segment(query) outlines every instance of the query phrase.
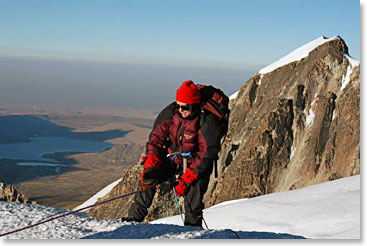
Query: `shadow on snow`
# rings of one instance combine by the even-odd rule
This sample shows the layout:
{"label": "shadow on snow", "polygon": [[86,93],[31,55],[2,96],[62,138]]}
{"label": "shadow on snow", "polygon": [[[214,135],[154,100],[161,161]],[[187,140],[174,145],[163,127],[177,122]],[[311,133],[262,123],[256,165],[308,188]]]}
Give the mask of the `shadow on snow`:
{"label": "shadow on snow", "polygon": [[158,237],[165,239],[306,239],[303,237],[289,234],[266,232],[249,232],[237,231],[235,232],[229,229],[221,230],[206,230],[196,227],[183,226],[163,224],[154,224],[143,223],[139,224],[125,225],[113,231],[103,232],[84,237],[83,239],[148,239]]}

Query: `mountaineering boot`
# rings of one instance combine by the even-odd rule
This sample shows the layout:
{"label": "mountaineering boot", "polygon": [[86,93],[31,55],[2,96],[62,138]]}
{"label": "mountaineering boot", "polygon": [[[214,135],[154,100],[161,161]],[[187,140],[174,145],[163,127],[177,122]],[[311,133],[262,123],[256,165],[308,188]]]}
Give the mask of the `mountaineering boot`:
{"label": "mountaineering boot", "polygon": [[201,227],[202,229],[202,225],[203,215],[201,214],[197,214],[185,213],[185,217],[184,224],[186,226],[192,226]]}
{"label": "mountaineering boot", "polygon": [[121,220],[123,222],[141,222],[143,221],[139,221],[133,218],[126,217],[122,217]]}

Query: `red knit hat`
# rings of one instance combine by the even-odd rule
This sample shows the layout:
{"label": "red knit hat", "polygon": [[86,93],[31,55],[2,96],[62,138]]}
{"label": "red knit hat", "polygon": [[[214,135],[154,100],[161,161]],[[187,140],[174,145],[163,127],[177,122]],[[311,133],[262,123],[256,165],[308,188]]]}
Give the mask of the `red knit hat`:
{"label": "red knit hat", "polygon": [[188,104],[200,104],[200,93],[199,89],[195,86],[194,82],[190,80],[184,82],[183,83],[177,91],[176,94],[176,101],[177,101]]}

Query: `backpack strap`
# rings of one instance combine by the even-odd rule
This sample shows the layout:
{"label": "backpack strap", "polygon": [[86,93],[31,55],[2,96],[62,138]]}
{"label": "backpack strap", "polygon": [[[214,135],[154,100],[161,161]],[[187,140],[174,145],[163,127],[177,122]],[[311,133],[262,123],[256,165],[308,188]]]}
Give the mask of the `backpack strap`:
{"label": "backpack strap", "polygon": [[202,109],[199,116],[199,128],[200,130],[203,125],[208,115],[205,111],[206,110]]}
{"label": "backpack strap", "polygon": [[[206,119],[208,115],[204,109],[202,109],[200,113],[199,125],[199,129],[201,128]],[[217,159],[215,159],[214,161],[213,159],[214,173],[214,177],[217,178],[218,178],[218,172],[217,163]]]}

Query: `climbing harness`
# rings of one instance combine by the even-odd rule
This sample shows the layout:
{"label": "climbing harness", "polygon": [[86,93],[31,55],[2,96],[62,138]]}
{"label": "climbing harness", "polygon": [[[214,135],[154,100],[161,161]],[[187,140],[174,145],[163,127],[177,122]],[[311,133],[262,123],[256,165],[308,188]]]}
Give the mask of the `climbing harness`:
{"label": "climbing harness", "polygon": [[2,234],[0,234],[0,237],[7,236],[7,235],[22,231],[51,221],[79,212],[86,209],[100,205],[106,203],[119,199],[132,195],[141,191],[140,189],[117,197],[116,197],[106,200],[100,202],[83,208],[78,209],[74,211],[69,212],[43,221],[37,223],[32,225],[9,232]]}

